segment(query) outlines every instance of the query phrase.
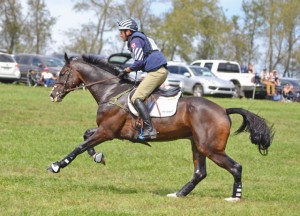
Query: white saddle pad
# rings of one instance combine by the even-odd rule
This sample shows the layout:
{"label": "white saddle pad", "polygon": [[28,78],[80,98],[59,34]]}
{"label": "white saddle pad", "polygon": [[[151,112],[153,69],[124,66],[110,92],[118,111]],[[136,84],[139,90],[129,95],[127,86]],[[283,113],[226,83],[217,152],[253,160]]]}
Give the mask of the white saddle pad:
{"label": "white saddle pad", "polygon": [[[176,96],[170,97],[165,97],[161,96],[157,99],[157,103],[159,108],[159,111],[158,109],[156,104],[154,104],[152,109],[150,112],[150,116],[153,117],[167,117],[172,116],[176,113],[178,101],[182,93],[181,90]],[[128,105],[131,112],[133,114],[136,116],[139,116],[138,112],[137,112],[132,103],[128,95]]]}

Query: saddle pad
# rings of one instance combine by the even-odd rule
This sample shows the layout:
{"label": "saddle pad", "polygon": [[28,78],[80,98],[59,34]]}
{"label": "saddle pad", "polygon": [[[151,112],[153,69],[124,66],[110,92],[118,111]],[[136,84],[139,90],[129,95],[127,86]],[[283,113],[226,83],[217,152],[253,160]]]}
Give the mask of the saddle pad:
{"label": "saddle pad", "polygon": [[[159,112],[156,104],[154,104],[152,109],[150,112],[150,116],[153,117],[167,117],[172,116],[176,113],[178,101],[181,96],[182,92],[180,91],[178,94],[172,97],[167,97],[159,96],[158,100],[157,98],[157,102],[160,112],[159,114]],[[138,112],[137,112],[132,103],[130,99],[130,95],[129,93],[128,100],[128,105],[129,109],[133,115],[138,116],[139,116]],[[160,114],[161,112],[161,116]]]}

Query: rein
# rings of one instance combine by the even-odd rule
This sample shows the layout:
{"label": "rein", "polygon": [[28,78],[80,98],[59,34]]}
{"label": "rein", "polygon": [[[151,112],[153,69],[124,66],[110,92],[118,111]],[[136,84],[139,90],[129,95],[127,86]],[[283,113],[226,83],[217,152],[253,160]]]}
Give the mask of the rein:
{"label": "rein", "polygon": [[86,87],[88,87],[92,86],[96,84],[102,83],[107,81],[110,80],[118,78],[119,77],[112,77],[114,78],[109,78],[107,79],[94,82],[88,84],[83,86],[80,86],[72,88],[67,89],[64,91],[68,92],[72,91]]}
{"label": "rein", "polygon": [[68,80],[70,76],[72,69],[68,69],[70,70],[67,70],[68,76],[67,74],[67,78],[64,83],[57,83],[54,85],[63,85],[64,89],[63,90],[64,92],[68,92],[72,91],[86,87],[88,87],[92,86],[96,84],[102,83],[107,81],[110,80],[114,79],[119,78],[118,76],[102,80],[93,82],[83,86],[80,86],[72,88],[66,88]]}

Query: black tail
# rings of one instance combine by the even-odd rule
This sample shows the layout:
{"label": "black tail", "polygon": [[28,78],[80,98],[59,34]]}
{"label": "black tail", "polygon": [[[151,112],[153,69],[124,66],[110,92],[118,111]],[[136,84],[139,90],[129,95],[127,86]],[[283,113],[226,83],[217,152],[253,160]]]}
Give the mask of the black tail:
{"label": "black tail", "polygon": [[252,143],[258,146],[259,152],[263,155],[267,155],[268,153],[268,149],[272,142],[275,133],[273,130],[273,124],[269,127],[266,122],[266,120],[257,115],[246,110],[241,108],[227,108],[226,111],[227,115],[234,114],[239,114],[243,116],[243,122],[239,129],[234,134],[238,134],[242,132],[249,132],[250,136],[249,137]]}

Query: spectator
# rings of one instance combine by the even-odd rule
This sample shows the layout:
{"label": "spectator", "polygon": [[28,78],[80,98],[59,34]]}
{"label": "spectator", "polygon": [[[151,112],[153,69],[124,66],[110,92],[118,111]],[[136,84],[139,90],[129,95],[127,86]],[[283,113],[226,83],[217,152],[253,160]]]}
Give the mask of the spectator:
{"label": "spectator", "polygon": [[248,73],[248,70],[247,66],[243,65],[241,67],[241,72],[244,73]]}
{"label": "spectator", "polygon": [[278,72],[276,71],[278,70],[273,70],[274,82],[275,86],[281,86],[281,85]]}
{"label": "spectator", "polygon": [[261,74],[261,82],[266,85],[266,91],[268,96],[274,96],[275,94],[275,87],[273,73],[268,73],[266,68],[264,68]]}
{"label": "spectator", "polygon": [[248,73],[251,74],[255,75],[255,71],[253,66],[254,65],[250,64],[248,66]]}
{"label": "spectator", "polygon": [[295,95],[293,89],[293,85],[291,85],[288,83],[287,82],[282,91],[282,96],[284,101],[293,101],[295,97]]}
{"label": "spectator", "polygon": [[38,72],[32,69],[30,69],[27,74],[27,82],[29,86],[33,86],[35,87],[39,84],[40,76]]}
{"label": "spectator", "polygon": [[44,83],[44,86],[47,87],[53,86],[55,83],[57,78],[55,77],[54,76],[52,73],[50,73],[48,68],[46,68],[48,67],[44,68],[43,73],[42,71],[41,77]]}

